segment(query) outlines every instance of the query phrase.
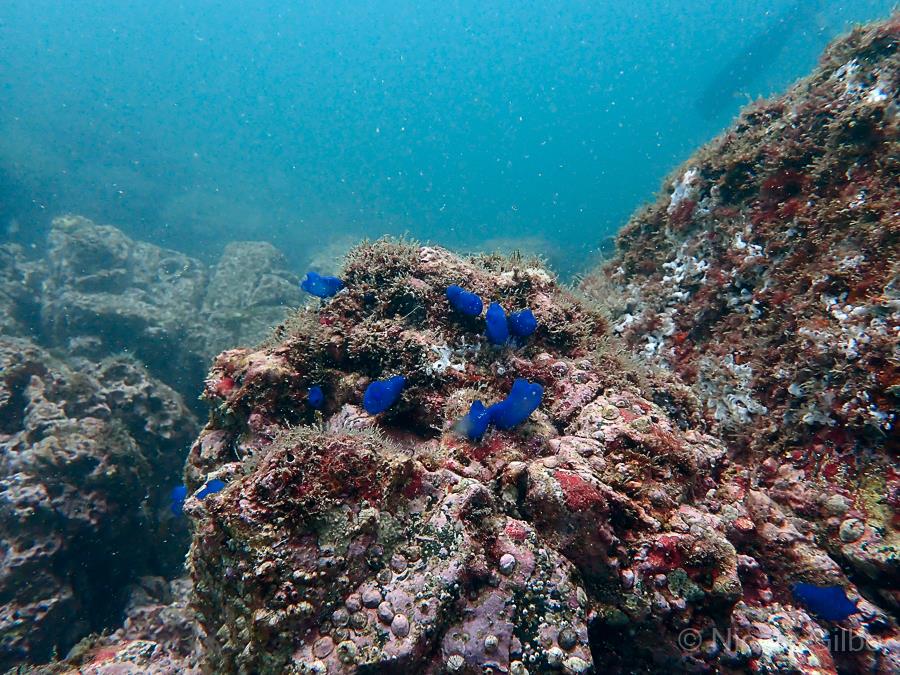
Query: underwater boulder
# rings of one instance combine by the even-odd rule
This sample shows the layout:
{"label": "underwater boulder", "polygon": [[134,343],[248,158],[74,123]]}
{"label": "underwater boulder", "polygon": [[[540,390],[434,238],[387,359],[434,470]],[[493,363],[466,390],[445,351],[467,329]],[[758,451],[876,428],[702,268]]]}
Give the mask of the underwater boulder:
{"label": "underwater boulder", "polygon": [[[381,241],[353,248],[343,269],[346,289],[324,305],[298,310],[259,349],[231,349],[218,357],[209,375],[206,396],[217,411],[191,449],[186,473],[190,492],[199,489],[213,473],[228,483],[222,491],[185,504],[195,534],[189,559],[204,642],[204,667],[215,672],[479,672],[492,667],[512,672],[603,672],[621,667],[654,672],[652,664],[689,662],[707,669],[736,668],[754,658],[776,668],[746,626],[766,622],[780,653],[798,670],[812,663],[803,645],[825,634],[800,604],[784,607],[793,584],[840,585],[856,602],[860,594],[821,548],[792,534],[780,507],[749,487],[733,472],[723,443],[704,433],[698,398],[664,373],[640,373],[605,345],[605,320],[530,262],[490,256],[462,258],[442,249]],[[461,277],[510,306],[532,306],[543,328],[517,350],[490,350],[488,337],[447,310],[446,287]],[[405,387],[387,415],[371,416],[361,411],[365,388],[384,372],[404,372]],[[685,629],[699,636],[718,624],[742,636],[729,650],[685,648]],[[510,423],[493,424],[482,400],[503,402],[514,393]],[[847,621],[889,651],[890,643],[861,612]],[[327,415],[306,404],[310,385],[330,391]],[[827,650],[815,657],[833,669]],[[224,390],[216,384],[226,379],[236,384]]]}
{"label": "underwater boulder", "polygon": [[126,356],[113,357],[94,363],[67,364],[25,339],[0,337],[0,543],[5,554],[0,558],[0,594],[5,599],[0,614],[0,669],[48,660],[56,649],[64,652],[87,633],[101,631],[118,621],[124,605],[123,589],[143,574],[170,574],[179,567],[187,541],[184,526],[172,528],[171,517],[164,505],[164,491],[158,487],[178,478],[184,449],[198,425],[178,394],[150,376],[142,366]]}
{"label": "underwater boulder", "polygon": [[656,202],[638,211],[619,234],[616,256],[582,282],[581,289],[608,308],[614,333],[621,336],[639,360],[673,370],[702,399],[709,428],[728,438],[750,478],[826,543],[831,555],[871,582],[886,610],[900,607],[897,584],[900,573],[900,474],[897,469],[900,388],[898,279],[900,275],[900,181],[896,170],[900,141],[900,15],[888,20],[857,28],[827,48],[817,68],[783,95],[749,105],[731,127],[698,151],[667,179]]}

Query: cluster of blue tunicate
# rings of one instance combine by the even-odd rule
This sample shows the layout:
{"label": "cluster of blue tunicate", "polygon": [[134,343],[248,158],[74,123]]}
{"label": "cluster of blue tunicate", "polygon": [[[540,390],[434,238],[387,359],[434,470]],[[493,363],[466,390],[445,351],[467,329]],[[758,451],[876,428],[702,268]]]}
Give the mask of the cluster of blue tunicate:
{"label": "cluster of blue tunicate", "polygon": [[[407,379],[401,375],[382,380],[377,380],[369,384],[364,393],[363,400],[363,406],[369,414],[376,415],[387,410],[397,402]],[[320,410],[325,405],[325,395],[321,386],[313,385],[308,388],[307,401],[312,409]]]}
{"label": "cluster of blue tunicate", "polygon": [[381,413],[390,408],[399,398],[406,381],[406,377],[398,375],[384,380],[377,380],[369,384],[364,393],[363,402],[363,406],[368,413],[374,415]]}
{"label": "cluster of blue tunicate", "polygon": [[[491,302],[485,314],[485,333],[488,340],[492,345],[505,345],[511,336],[522,338],[527,337],[534,333],[537,328],[537,321],[531,309],[527,308],[507,315],[503,307],[498,302]],[[483,303],[480,297],[474,293],[468,291],[457,285],[452,285],[447,288],[446,293],[451,306],[458,311],[469,316],[479,316],[483,308]]]}
{"label": "cluster of blue tunicate", "polygon": [[[468,414],[457,425],[457,429],[468,438],[476,440],[484,436],[490,424],[500,429],[509,429],[525,421],[540,404],[543,394],[543,386],[518,378],[506,399],[486,408],[480,400],[473,403]],[[519,338],[528,337],[537,330],[537,321],[532,311],[528,308],[508,314],[498,302],[491,302],[485,315],[486,335],[490,343],[497,345],[507,344],[511,336]],[[398,401],[406,382],[406,377],[399,375],[387,379],[372,381],[363,394],[363,406],[369,414],[376,415],[386,411]],[[451,285],[445,290],[448,301],[456,311],[469,316],[480,316],[483,310],[483,302],[479,296],[457,285]],[[303,290],[321,298],[332,297],[344,287],[344,282],[338,277],[320,275],[310,271],[300,285]],[[321,385],[311,385],[308,390],[307,400],[311,408],[318,410],[324,406],[325,395]],[[183,486],[172,492],[172,509],[179,511],[186,496],[186,490]],[[207,484],[198,494],[198,499],[221,489],[225,484],[216,480]]]}
{"label": "cluster of blue tunicate", "polygon": [[338,293],[344,286],[344,282],[339,277],[320,275],[310,270],[300,284],[301,289],[311,294],[320,298],[324,298],[331,297]]}
{"label": "cluster of blue tunicate", "polygon": [[543,387],[537,383],[531,383],[522,378],[517,378],[514,383],[509,394],[505,399],[486,408],[480,400],[476,400],[472,405],[468,414],[459,421],[456,426],[457,431],[471,440],[480,440],[486,432],[490,423],[502,430],[510,429],[525,421],[540,405],[543,395]]}

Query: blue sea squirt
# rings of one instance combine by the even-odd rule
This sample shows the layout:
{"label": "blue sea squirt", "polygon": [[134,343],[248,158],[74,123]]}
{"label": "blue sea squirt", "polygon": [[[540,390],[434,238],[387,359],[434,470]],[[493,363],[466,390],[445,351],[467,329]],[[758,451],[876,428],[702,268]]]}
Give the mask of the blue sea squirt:
{"label": "blue sea squirt", "polygon": [[455,428],[456,432],[473,441],[480,440],[486,432],[491,420],[489,411],[479,399],[472,403],[469,413],[468,413],[456,423]]}
{"label": "blue sea squirt", "polygon": [[533,334],[537,328],[537,321],[531,309],[526,308],[522,310],[508,314],[508,327],[511,334],[517,337],[527,337]]}
{"label": "blue sea squirt", "polygon": [[308,402],[311,407],[315,409],[321,409],[324,403],[324,394],[322,388],[317,385],[309,387],[308,394]]}
{"label": "blue sea squirt", "polygon": [[849,600],[844,589],[840,586],[820,586],[802,582],[792,585],[791,592],[795,599],[802,604],[818,618],[829,621],[841,621],[859,612],[855,603]]}
{"label": "blue sea squirt", "polygon": [[510,429],[524,422],[540,405],[544,391],[542,386],[537,383],[530,383],[522,378],[517,378],[514,383],[509,394],[504,400],[494,404],[488,408],[491,423],[499,429]]}
{"label": "blue sea squirt", "polygon": [[[169,496],[169,508],[173,515],[178,516],[182,516],[184,504],[188,495],[188,490],[187,486],[182,484],[172,489]],[[212,479],[206,483],[202,489],[196,495],[199,500],[203,500],[207,496],[218,492],[224,488],[226,483],[219,479]]]}
{"label": "blue sea squirt", "polygon": [[206,483],[202,489],[196,495],[199,500],[202,500],[211,494],[214,494],[220,491],[225,487],[226,483],[219,479],[212,479]]}
{"label": "blue sea squirt", "polygon": [[492,302],[489,306],[485,316],[486,330],[486,335],[490,343],[496,345],[502,345],[506,343],[509,337],[509,330],[506,313],[502,306],[496,302]]}
{"label": "blue sea squirt", "polygon": [[301,289],[315,296],[322,298],[332,297],[336,294],[344,287],[344,283],[340,278],[333,276],[324,276],[312,271],[307,273],[306,277],[300,284]]}
{"label": "blue sea squirt", "polygon": [[453,308],[463,314],[471,316],[479,316],[483,309],[483,303],[480,297],[476,294],[468,291],[457,285],[450,285],[446,291],[447,298]]}
{"label": "blue sea squirt", "polygon": [[390,408],[399,398],[406,381],[406,377],[398,375],[384,380],[377,380],[368,385],[365,391],[363,399],[363,406],[368,413],[374,415],[381,413]]}
{"label": "blue sea squirt", "polygon": [[187,487],[184,485],[179,485],[171,490],[170,497],[170,511],[176,516],[180,516],[183,511],[183,507],[187,494]]}

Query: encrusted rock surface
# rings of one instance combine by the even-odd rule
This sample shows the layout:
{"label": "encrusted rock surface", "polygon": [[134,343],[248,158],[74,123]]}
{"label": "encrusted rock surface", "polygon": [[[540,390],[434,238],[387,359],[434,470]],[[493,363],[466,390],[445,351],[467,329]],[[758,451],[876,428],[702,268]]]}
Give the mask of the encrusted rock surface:
{"label": "encrusted rock surface", "polygon": [[171,571],[173,562],[158,558],[159,521],[156,514],[165,488],[177,481],[184,450],[197,428],[196,420],[174,391],[149,376],[140,364],[127,357],[111,357],[96,363],[75,360],[65,364],[28,340],[0,337],[0,599],[0,669],[26,660],[39,661],[48,658],[55,647],[67,648],[88,630],[97,629],[114,619],[123,601],[120,589],[143,571]]}
{"label": "encrusted rock surface", "polygon": [[[727,459],[724,445],[699,429],[698,401],[688,391],[628,368],[604,346],[605,322],[530,262],[489,257],[462,259],[438,248],[379,242],[352,250],[342,275],[348,287],[317,310],[303,310],[279,327],[264,349],[233,349],[220,354],[206,383],[213,414],[190,453],[186,475],[192,491],[213,477],[227,481],[223,491],[185,503],[195,529],[189,560],[199,621],[205,631],[204,668],[216,673],[547,673],[801,670],[827,673],[850,667],[888,674],[899,667],[895,624],[860,593],[807,532],[763,492],[748,488],[747,472]],[[790,584],[797,581],[840,585],[866,609],[843,624],[871,648],[863,653],[831,655],[824,628],[791,600]],[[490,404],[504,397],[516,376],[543,384],[544,401],[528,422],[510,431],[491,430],[479,444],[460,438],[452,428],[476,397]],[[522,344],[496,348],[486,344],[482,319],[453,313],[443,292],[455,282],[512,310],[530,306],[539,322],[538,332]],[[408,382],[397,405],[374,418],[359,408],[366,383],[400,373]],[[308,386],[322,385],[327,403],[319,413],[305,401]],[[719,645],[714,638],[730,630],[735,639]]]}
{"label": "encrusted rock surface", "polygon": [[783,96],[749,106],[730,129],[691,158],[667,180],[657,202],[638,212],[620,234],[616,258],[583,283],[583,289],[609,307],[614,332],[622,335],[639,357],[674,371],[700,395],[711,429],[728,442],[736,458],[749,469],[748,482],[802,521],[798,528],[822,543],[884,607],[900,610],[900,472],[897,464],[900,397],[900,51],[900,16],[857,30],[828,48],[815,72]]}
{"label": "encrusted rock surface", "polygon": [[13,245],[0,246],[0,533],[2,544],[0,570],[0,668],[27,661],[38,662],[71,645],[88,632],[116,624],[125,601],[126,585],[142,574],[177,574],[188,544],[186,527],[173,519],[166,502],[168,491],[180,482],[184,457],[198,429],[196,417],[187,407],[198,399],[211,357],[226,346],[257,343],[302,297],[279,252],[266,243],[242,242],[228,244],[217,266],[210,268],[182,254],[128,238],[118,229],[71,215],[55,219],[44,259]]}
{"label": "encrusted rock surface", "polygon": [[0,245],[0,335],[27,337],[37,322],[39,309],[38,297],[45,270],[38,264],[26,260],[22,247],[15,245]]}
{"label": "encrusted rock surface", "polygon": [[285,269],[284,257],[268,243],[238,241],[227,246],[218,264],[210,269],[201,262],[180,253],[130,239],[115,227],[98,225],[80,216],[66,216],[55,219],[49,236],[48,273],[39,297],[42,337],[45,343],[94,358],[125,350],[134,354],[155,374],[193,401],[212,357],[226,347],[259,342],[282,319],[287,308],[302,304],[303,298],[297,286],[297,277]]}
{"label": "encrusted rock surface", "polygon": [[157,675],[199,675],[199,636],[195,619],[190,607],[191,583],[183,577],[169,582],[159,577],[143,577],[132,587],[123,626],[112,634],[103,636],[93,635],[79,642],[64,659],[51,665],[25,669],[21,672],[36,675],[143,675],[149,673]]}
{"label": "encrusted rock surface", "polygon": [[271,244],[264,242],[232,242],[226,246],[219,261],[212,271],[210,282],[206,288],[201,310],[201,325],[204,338],[203,353],[207,356],[204,370],[215,355],[224,349],[240,345],[254,345],[269,335],[272,328],[284,319],[287,308],[301,306],[305,300],[299,288],[297,276],[288,270],[283,254]]}

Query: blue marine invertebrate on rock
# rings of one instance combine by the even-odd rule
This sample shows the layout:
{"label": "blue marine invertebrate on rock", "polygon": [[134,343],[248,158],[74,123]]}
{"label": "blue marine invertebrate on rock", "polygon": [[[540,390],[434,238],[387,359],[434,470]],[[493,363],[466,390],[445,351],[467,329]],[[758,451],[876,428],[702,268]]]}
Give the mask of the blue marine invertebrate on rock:
{"label": "blue marine invertebrate on rock", "polygon": [[494,345],[503,345],[509,340],[509,331],[506,313],[502,306],[496,302],[492,302],[489,306],[485,316],[486,335],[490,343]]}
{"label": "blue marine invertebrate on rock", "polygon": [[305,279],[301,281],[300,285],[303,290],[313,295],[321,298],[325,298],[334,296],[344,287],[344,283],[339,277],[320,275],[315,272],[311,271],[306,274]]}
{"label": "blue marine invertebrate on rock", "polygon": [[511,334],[517,337],[527,337],[531,335],[536,331],[538,324],[536,319],[531,309],[527,308],[509,314],[507,318],[509,330]]}
{"label": "blue marine invertebrate on rock", "polygon": [[480,400],[476,400],[472,404],[468,413],[456,423],[456,430],[462,435],[473,441],[480,440],[486,432],[491,420],[491,416],[488,410]]}
{"label": "blue marine invertebrate on rock", "polygon": [[499,429],[510,429],[524,422],[540,405],[544,391],[542,386],[537,383],[531,383],[522,378],[517,378],[514,383],[508,395],[504,400],[494,404],[487,408],[491,423]]}
{"label": "blue marine invertebrate on rock", "polygon": [[184,485],[179,485],[172,489],[170,493],[170,511],[176,516],[181,516],[184,503],[187,496],[187,487]]}
{"label": "blue marine invertebrate on rock", "polygon": [[309,388],[307,398],[310,406],[316,409],[321,409],[324,403],[325,398],[321,386],[317,385],[314,385]]}
{"label": "blue marine invertebrate on rock", "polygon": [[375,415],[385,411],[395,404],[399,398],[406,382],[406,377],[398,375],[384,380],[378,380],[369,384],[364,393],[363,404],[366,411],[370,414]]}
{"label": "blue marine invertebrate on rock", "polygon": [[446,294],[450,303],[457,311],[470,316],[479,316],[483,309],[483,303],[480,297],[476,294],[468,291],[457,285],[451,285],[447,287]]}
{"label": "blue marine invertebrate on rock", "polygon": [[206,483],[202,489],[197,493],[196,498],[202,501],[211,494],[214,494],[220,491],[226,486],[225,482],[219,479],[212,479]]}
{"label": "blue marine invertebrate on rock", "polygon": [[837,585],[823,586],[801,582],[793,585],[791,590],[793,597],[819,618],[829,621],[842,621],[859,612],[857,605],[849,600],[843,587]]}

